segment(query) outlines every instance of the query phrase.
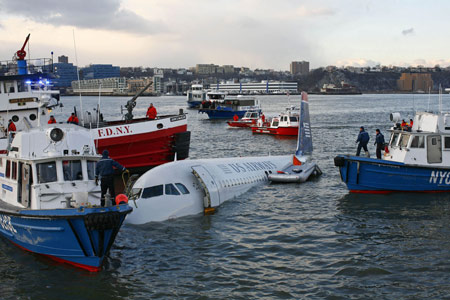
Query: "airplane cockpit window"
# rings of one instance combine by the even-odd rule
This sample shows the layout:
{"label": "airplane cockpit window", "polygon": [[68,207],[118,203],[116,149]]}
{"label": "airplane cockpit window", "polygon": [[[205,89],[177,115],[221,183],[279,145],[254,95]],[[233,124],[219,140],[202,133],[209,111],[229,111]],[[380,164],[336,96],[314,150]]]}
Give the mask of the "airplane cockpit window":
{"label": "airplane cockpit window", "polygon": [[186,186],[180,183],[175,183],[176,187],[181,191],[181,193],[185,194],[189,194],[189,190],[186,187]]}
{"label": "airplane cockpit window", "polygon": [[149,198],[163,195],[163,191],[164,191],[163,185],[159,185],[150,187],[144,189],[141,197],[144,198]]}
{"label": "airplane cockpit window", "polygon": [[168,195],[180,195],[180,192],[177,190],[173,184],[166,184],[165,187],[165,194]]}

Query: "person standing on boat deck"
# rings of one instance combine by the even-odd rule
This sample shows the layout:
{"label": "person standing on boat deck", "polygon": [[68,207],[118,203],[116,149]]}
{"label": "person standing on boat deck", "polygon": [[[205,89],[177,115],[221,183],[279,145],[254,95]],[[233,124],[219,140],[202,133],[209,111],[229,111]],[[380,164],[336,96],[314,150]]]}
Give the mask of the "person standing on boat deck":
{"label": "person standing on boat deck", "polygon": [[8,131],[11,132],[15,132],[17,130],[15,125],[13,121],[10,119],[8,122]]}
{"label": "person standing on boat deck", "polygon": [[77,125],[79,124],[79,120],[75,114],[76,113],[72,113],[70,117],[68,118],[67,123],[71,123]]}
{"label": "person standing on boat deck", "polygon": [[238,115],[236,113],[233,117],[234,122],[235,121],[238,121],[239,119]]}
{"label": "person standing on boat deck", "polygon": [[102,158],[97,162],[95,172],[95,182],[98,186],[98,178],[100,175],[101,185],[101,206],[105,206],[105,195],[108,189],[112,200],[112,204],[115,205],[115,192],[113,176],[114,174],[114,168],[121,170],[122,172],[127,169],[109,157],[109,151],[105,149],[102,153]]}
{"label": "person standing on boat deck", "polygon": [[263,112],[261,115],[262,122],[264,125],[265,121],[265,116]]}
{"label": "person standing on boat deck", "polygon": [[49,120],[48,123],[49,124],[53,124],[57,123],[57,122],[53,115],[51,115]]}
{"label": "person standing on boat deck", "polygon": [[367,145],[370,139],[369,134],[365,131],[363,126],[360,127],[360,132],[356,141],[356,143],[359,143],[357,149],[356,157],[357,156],[359,156],[362,148],[364,149],[366,156],[366,157],[370,157],[369,151],[368,150]]}
{"label": "person standing on boat deck", "polygon": [[152,120],[156,119],[157,113],[156,109],[151,102],[150,105],[147,111],[146,116],[151,120]]}
{"label": "person standing on boat deck", "polygon": [[383,133],[382,135],[379,129],[376,129],[376,139],[374,145],[376,145],[376,155],[377,159],[381,159],[381,151],[383,150],[385,142],[384,137]]}

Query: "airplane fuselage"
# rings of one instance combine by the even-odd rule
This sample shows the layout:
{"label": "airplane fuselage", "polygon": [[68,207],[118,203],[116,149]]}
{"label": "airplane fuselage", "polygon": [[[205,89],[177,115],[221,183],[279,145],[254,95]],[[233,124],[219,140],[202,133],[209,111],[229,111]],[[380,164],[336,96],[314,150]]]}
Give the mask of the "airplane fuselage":
{"label": "airplane fuselage", "polygon": [[292,162],[292,154],[282,156],[246,157],[188,160],[172,162],[155,167],[140,177],[133,186],[133,193],[136,198],[136,207],[126,220],[128,223],[139,224],[155,221],[162,221],[183,216],[202,213],[206,207],[216,207],[226,201],[244,193],[254,186],[268,183],[268,175],[282,169]]}

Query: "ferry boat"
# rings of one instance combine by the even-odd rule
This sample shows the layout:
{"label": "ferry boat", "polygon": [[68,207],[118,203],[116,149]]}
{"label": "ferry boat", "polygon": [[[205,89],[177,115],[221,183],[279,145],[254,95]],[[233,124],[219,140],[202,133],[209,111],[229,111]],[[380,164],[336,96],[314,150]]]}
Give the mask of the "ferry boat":
{"label": "ferry boat", "polygon": [[358,193],[388,193],[397,191],[410,192],[445,192],[450,191],[450,113],[417,112],[414,118],[412,127],[406,130],[397,123],[401,119],[398,113],[391,114],[391,119],[396,124],[390,129],[391,135],[387,149],[381,159],[359,157],[350,155],[338,155],[334,160],[335,166],[339,167],[341,178],[351,192]]}
{"label": "ferry boat", "polygon": [[299,129],[299,109],[295,107],[288,107],[285,112],[276,117],[273,117],[267,121],[264,121],[260,118],[256,124],[251,126],[252,133],[263,134],[268,134],[282,136],[297,136]]}
{"label": "ferry boat", "polygon": [[96,152],[89,130],[72,124],[50,124],[44,126],[9,134],[5,139],[12,140],[8,147],[7,153],[0,155],[0,235],[22,249],[45,256],[60,262],[66,263],[90,271],[99,271],[104,260],[113,243],[126,215],[133,210],[128,204],[100,207],[100,187],[95,184],[95,166],[99,156]]}
{"label": "ferry boat", "polygon": [[[128,113],[119,120],[105,120],[100,112],[100,108],[94,112],[86,112],[74,111],[80,121],[79,125],[89,128],[99,154],[106,148],[109,152],[111,157],[127,168],[136,171],[144,171],[150,168],[176,159],[181,160],[189,156],[190,133],[187,129],[187,120],[186,115],[181,109],[178,114],[166,115],[159,115],[153,120],[144,117],[134,118],[132,111],[136,104],[136,99],[149,87],[150,83],[127,103]],[[13,121],[18,131],[47,124],[52,109],[60,105],[59,91],[51,90],[53,74],[52,61],[48,59],[25,60],[25,55],[22,59],[0,62],[0,129],[7,129],[9,118]],[[0,153],[5,153],[7,144],[0,139]]]}
{"label": "ferry boat", "polygon": [[203,89],[203,85],[201,84],[193,84],[190,89],[187,93],[187,100],[188,108],[199,108],[202,102],[206,100],[206,96],[207,92]]}
{"label": "ferry boat", "polygon": [[236,120],[231,120],[227,121],[227,124],[231,127],[243,127],[248,128],[256,124],[257,120],[261,118],[262,113],[259,111],[253,111],[251,110],[246,112],[244,116],[240,119]]}
{"label": "ferry boat", "polygon": [[212,102],[212,105],[206,108],[202,108],[198,111],[201,113],[206,113],[210,119],[232,119],[235,115],[239,118],[243,117],[247,111],[255,111],[261,114],[261,108],[259,100],[252,96],[247,96],[239,95],[237,96],[227,96],[224,100],[220,101]]}

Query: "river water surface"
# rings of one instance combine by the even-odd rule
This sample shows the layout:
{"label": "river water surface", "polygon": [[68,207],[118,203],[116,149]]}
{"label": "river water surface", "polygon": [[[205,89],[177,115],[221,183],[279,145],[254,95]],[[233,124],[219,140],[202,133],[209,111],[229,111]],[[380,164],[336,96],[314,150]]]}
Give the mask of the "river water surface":
{"label": "river water surface", "polygon": [[[92,274],[24,252],[0,238],[0,299],[296,299],[441,299],[450,297],[450,195],[397,193],[388,195],[369,195],[349,194],[332,162],[335,155],[356,152],[355,142],[360,126],[365,126],[374,142],[377,127],[388,137],[389,113],[398,111],[409,120],[415,110],[437,110],[437,96],[417,95],[381,95],[327,96],[309,95],[315,159],[324,173],[320,178],[302,184],[270,185],[254,188],[242,196],[227,202],[212,216],[199,215],[140,226],[124,225],[101,272]],[[190,158],[205,158],[294,153],[296,140],[252,134],[250,130],[228,128],[224,121],[211,121],[194,110],[188,110],[188,128],[192,132]],[[151,101],[160,114],[175,113],[185,106],[185,97],[140,97],[134,114],[142,117]],[[287,96],[265,96],[260,98],[266,116],[275,115],[289,105]],[[101,102],[105,118],[120,118],[120,105],[125,105],[127,98],[102,97]],[[79,106],[79,97],[61,97],[65,107],[54,112],[58,121],[67,119],[72,106]],[[83,109],[96,107],[97,97],[83,97]],[[299,105],[299,96],[290,96],[290,103]],[[449,108],[450,98],[444,95],[444,108]],[[370,152],[373,156],[375,147],[371,144]]]}

